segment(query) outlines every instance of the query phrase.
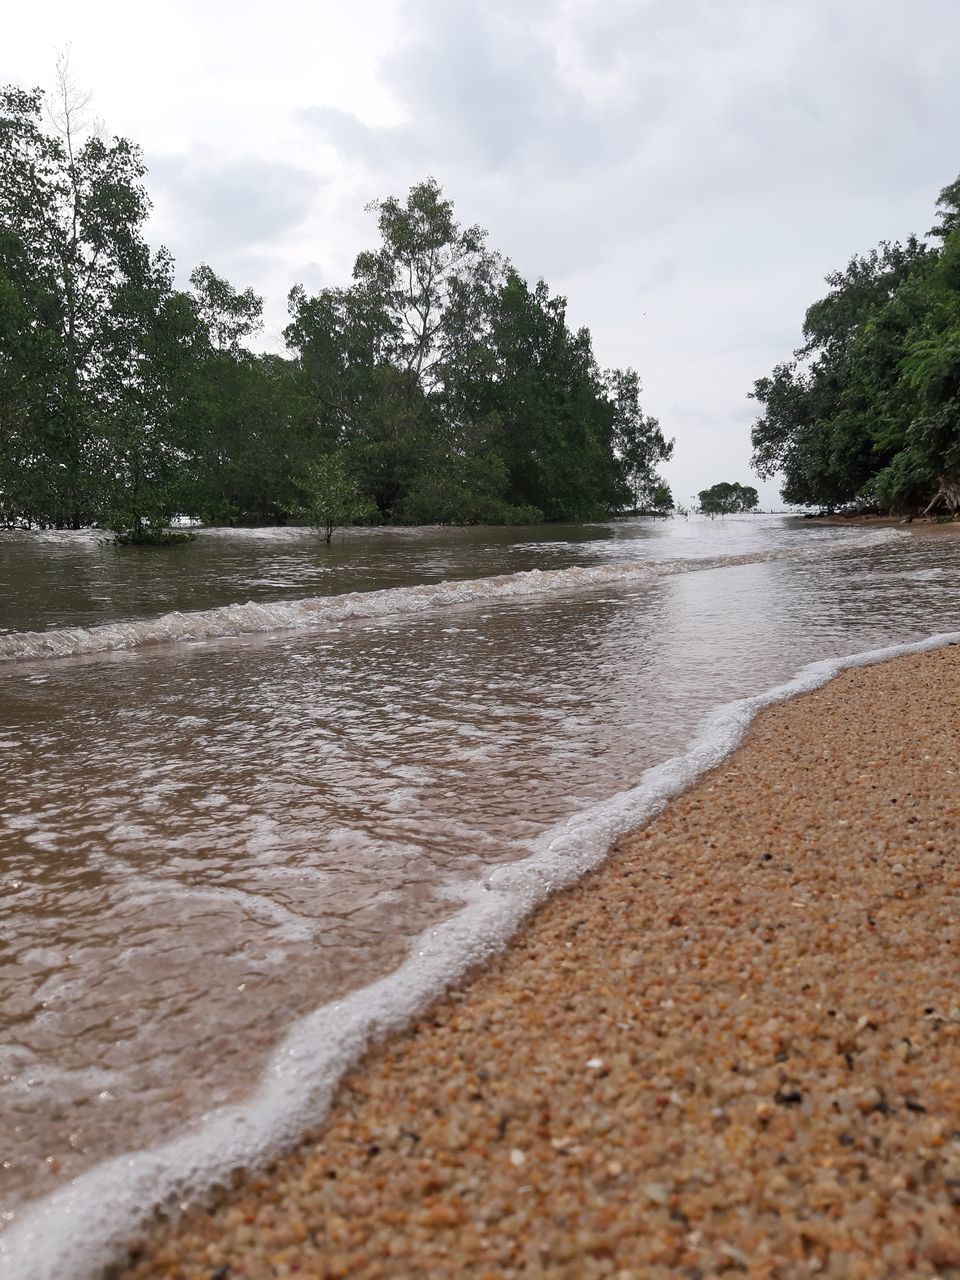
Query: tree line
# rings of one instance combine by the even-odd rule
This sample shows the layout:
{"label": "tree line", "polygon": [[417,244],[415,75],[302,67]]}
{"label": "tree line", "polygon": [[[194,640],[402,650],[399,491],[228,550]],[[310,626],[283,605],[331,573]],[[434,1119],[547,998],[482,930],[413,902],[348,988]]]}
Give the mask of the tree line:
{"label": "tree line", "polygon": [[326,528],[351,521],[493,523],[593,519],[629,509],[670,510],[673,497],[656,472],[674,446],[642,408],[636,370],[599,368],[588,329],[570,329],[565,302],[540,281],[531,287],[477,226],[463,227],[433,178],[370,206],[379,233],[376,246],[357,255],[350,283],[311,294],[298,284],[290,292],[285,354],[255,354],[247,344],[260,328],[263,300],[250,289],[238,289],[202,263],[179,289],[170,253],[149,248],[143,233],[149,207],[143,159],[136,144],[85,128],[73,88],[62,74],[60,99],[46,122],[42,91],[8,87],[0,93],[0,523],[76,528],[97,524],[148,540],[180,513],[219,523],[273,523],[304,519]]}
{"label": "tree line", "polygon": [[764,408],[752,431],[754,467],[763,478],[782,470],[785,501],[834,509],[851,506],[909,514],[960,510],[960,178],[939,193],[937,223],[926,240],[911,236],[904,243],[886,242],[827,277],[830,292],[807,310],[803,331],[805,341],[792,358],[755,383],[752,395]]}

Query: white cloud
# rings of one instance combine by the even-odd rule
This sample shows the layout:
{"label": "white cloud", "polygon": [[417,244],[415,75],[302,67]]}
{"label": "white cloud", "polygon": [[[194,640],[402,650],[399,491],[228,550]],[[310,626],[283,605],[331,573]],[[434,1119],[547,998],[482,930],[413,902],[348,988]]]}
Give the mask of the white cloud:
{"label": "white cloud", "polygon": [[205,255],[213,266],[211,251],[221,260],[245,251],[269,249],[305,220],[322,179],[305,169],[280,160],[238,159],[222,161],[206,147],[192,149],[185,154],[154,157],[148,181],[155,206],[154,228],[182,261],[180,267],[189,270]]}

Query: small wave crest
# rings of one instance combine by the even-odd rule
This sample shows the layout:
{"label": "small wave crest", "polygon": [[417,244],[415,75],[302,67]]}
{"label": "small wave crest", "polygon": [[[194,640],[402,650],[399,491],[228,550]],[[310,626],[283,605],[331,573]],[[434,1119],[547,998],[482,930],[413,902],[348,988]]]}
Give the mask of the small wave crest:
{"label": "small wave crest", "polygon": [[689,572],[814,557],[860,549],[901,535],[891,530],[877,530],[839,543],[828,552],[822,545],[702,559],[654,561],[627,561],[554,570],[533,570],[503,575],[296,600],[239,603],[203,611],[173,612],[151,619],[112,622],[90,627],[74,627],[39,631],[0,633],[0,662],[26,661],[104,653],[178,642],[257,634],[325,628],[349,621],[419,613],[455,605],[488,604],[503,600],[546,595],[624,584]]}

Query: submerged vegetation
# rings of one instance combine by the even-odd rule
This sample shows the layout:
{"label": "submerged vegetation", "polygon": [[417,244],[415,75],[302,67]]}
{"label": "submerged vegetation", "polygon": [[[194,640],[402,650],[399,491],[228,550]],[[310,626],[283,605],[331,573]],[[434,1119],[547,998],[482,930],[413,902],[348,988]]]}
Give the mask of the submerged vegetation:
{"label": "submerged vegetation", "polygon": [[196,540],[196,535],[188,531],[177,531],[166,528],[147,525],[131,528],[119,528],[115,531],[114,544],[121,546],[138,546],[145,547],[174,545]]}
{"label": "submerged vegetation", "polygon": [[755,383],[753,395],[764,408],[753,429],[754,465],[761,477],[783,472],[782,495],[787,502],[834,508],[853,506],[910,514],[960,510],[960,178],[941,192],[931,243],[912,236],[904,243],[885,243],[827,277],[830,292],[807,310],[803,331],[805,342],[792,359]]}
{"label": "submerged vegetation", "polygon": [[292,516],[316,525],[328,540],[334,526],[356,521],[461,523],[591,519],[634,509],[669,511],[673,499],[655,470],[673,451],[656,421],[641,411],[639,378],[633,369],[600,370],[588,330],[568,327],[565,302],[540,281],[531,287],[476,226],[464,228],[432,178],[372,206],[379,235],[377,246],[358,255],[350,284],[310,294],[299,284],[290,291],[286,354],[253,354],[246,344],[259,330],[264,302],[250,289],[238,290],[204,263],[191,274],[189,290],[176,288],[171,256],[148,248],[142,230],[150,207],[140,151],[132,142],[85,130],[80,102],[62,69],[60,101],[46,127],[42,92],[8,88],[0,94],[0,523],[78,528],[95,523],[116,529],[126,542],[154,542],[173,516],[183,513],[220,523],[283,523]]}

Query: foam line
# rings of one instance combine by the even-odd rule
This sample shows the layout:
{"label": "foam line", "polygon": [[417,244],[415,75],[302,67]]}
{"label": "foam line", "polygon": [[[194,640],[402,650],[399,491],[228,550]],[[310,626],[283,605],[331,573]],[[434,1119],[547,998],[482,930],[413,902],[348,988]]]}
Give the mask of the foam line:
{"label": "foam line", "polygon": [[540,838],[533,853],[521,861],[494,869],[466,894],[464,906],[445,922],[422,933],[397,971],[337,1002],[322,1007],[297,1022],[273,1054],[248,1101],[215,1110],[180,1135],[158,1146],[105,1161],[27,1208],[0,1241],[0,1274],[7,1280],[90,1280],[117,1258],[158,1205],[174,1207],[229,1179],[233,1169],[259,1166],[324,1116],[340,1079],[371,1041],[406,1026],[431,1000],[505,944],[536,905],[605,860],[613,840],[647,821],[677,794],[735,750],[753,717],[762,709],[821,686],[843,670],[960,643],[960,632],[937,634],[918,642],[891,646],[809,664],[787,683],[718,708],[705,722],[688,751],[646,771],[637,786],[570,817]]}

